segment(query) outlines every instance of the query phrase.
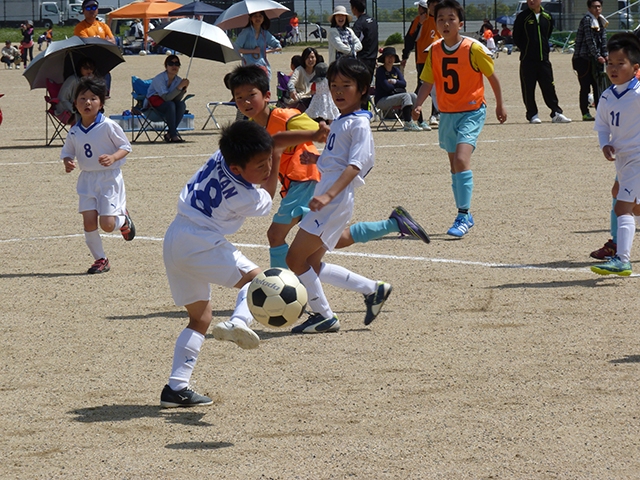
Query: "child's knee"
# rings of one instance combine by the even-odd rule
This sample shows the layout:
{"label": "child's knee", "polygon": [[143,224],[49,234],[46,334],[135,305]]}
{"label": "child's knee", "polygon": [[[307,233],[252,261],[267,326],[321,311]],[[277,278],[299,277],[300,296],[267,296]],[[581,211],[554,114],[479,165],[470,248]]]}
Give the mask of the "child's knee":
{"label": "child's knee", "polygon": [[111,216],[101,216],[99,219],[100,227],[103,231],[108,232],[113,232],[115,228],[115,217]]}

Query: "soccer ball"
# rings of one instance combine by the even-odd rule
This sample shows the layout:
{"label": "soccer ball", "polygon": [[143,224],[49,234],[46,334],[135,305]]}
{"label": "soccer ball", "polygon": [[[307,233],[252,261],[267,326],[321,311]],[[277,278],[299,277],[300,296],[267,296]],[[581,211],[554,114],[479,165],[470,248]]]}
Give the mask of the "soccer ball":
{"label": "soccer ball", "polygon": [[271,268],[259,274],[252,280],[247,293],[247,300],[250,312],[257,321],[266,326],[280,328],[292,325],[300,318],[307,304],[307,291],[294,273],[289,270],[280,268]]}

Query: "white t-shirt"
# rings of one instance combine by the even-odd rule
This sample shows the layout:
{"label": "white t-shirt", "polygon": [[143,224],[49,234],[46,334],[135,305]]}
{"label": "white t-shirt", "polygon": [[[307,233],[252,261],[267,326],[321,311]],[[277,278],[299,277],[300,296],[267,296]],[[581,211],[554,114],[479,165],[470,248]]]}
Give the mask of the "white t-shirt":
{"label": "white t-shirt", "polygon": [[178,204],[178,214],[185,216],[198,225],[209,229],[223,236],[235,233],[242,225],[246,217],[269,215],[272,205],[272,198],[266,190],[257,187],[230,171],[220,151],[218,151],[197,171],[180,193]]}
{"label": "white t-shirt", "polygon": [[317,162],[317,166],[322,175],[320,183],[316,188],[316,195],[325,192],[343,172],[348,165],[355,165],[360,171],[352,183],[355,188],[364,185],[364,178],[374,165],[374,143],[370,125],[371,113],[365,110],[361,110],[353,113],[341,116],[331,123],[329,135],[324,150]]}
{"label": "white t-shirt", "polygon": [[640,128],[638,128],[638,122],[640,118],[640,82],[634,77],[629,83],[622,85],[613,85],[604,91],[599,101],[596,116],[594,130],[598,132],[601,144],[601,148],[608,144],[615,148],[616,156],[635,157],[640,161]]}
{"label": "white t-shirt", "polygon": [[70,128],[60,156],[61,159],[68,158],[77,159],[79,168],[83,171],[101,171],[121,168],[126,161],[126,157],[107,167],[100,164],[98,160],[101,155],[114,153],[120,149],[131,152],[131,145],[121,127],[116,123],[98,112],[95,122],[85,129],[80,121]]}

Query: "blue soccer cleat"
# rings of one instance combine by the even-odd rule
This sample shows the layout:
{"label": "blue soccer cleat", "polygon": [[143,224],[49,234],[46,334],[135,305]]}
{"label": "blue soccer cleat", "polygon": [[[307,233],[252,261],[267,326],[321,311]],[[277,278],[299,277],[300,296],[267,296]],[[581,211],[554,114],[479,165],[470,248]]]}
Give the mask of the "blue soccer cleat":
{"label": "blue soccer cleat", "polygon": [[324,318],[320,313],[312,313],[306,321],[292,329],[292,333],[308,333],[306,334],[314,333],[337,332],[340,328],[340,324],[338,319],[335,315],[330,318]]}
{"label": "blue soccer cleat", "polygon": [[469,212],[468,214],[458,214],[451,228],[447,232],[447,234],[459,238],[465,235],[474,225],[474,221],[472,216]]}
{"label": "blue soccer cleat", "polygon": [[629,276],[632,272],[632,268],[630,262],[623,262],[616,254],[606,262],[601,264],[592,266],[591,269],[593,272],[602,275],[606,275],[613,274],[621,276]]}

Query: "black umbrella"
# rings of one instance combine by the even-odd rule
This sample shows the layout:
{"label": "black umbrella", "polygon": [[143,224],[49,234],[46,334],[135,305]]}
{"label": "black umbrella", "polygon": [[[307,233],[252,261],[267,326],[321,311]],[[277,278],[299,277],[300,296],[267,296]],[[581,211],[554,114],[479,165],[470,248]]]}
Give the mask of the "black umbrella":
{"label": "black umbrella", "polygon": [[217,16],[221,14],[223,10],[219,8],[200,1],[195,1],[191,3],[171,11],[169,13],[170,16],[201,16],[208,15]]}
{"label": "black umbrella", "polygon": [[96,37],[84,38],[74,36],[67,39],[53,42],[29,64],[28,68],[23,72],[23,76],[27,79],[32,89],[39,88],[46,88],[46,79],[62,84],[66,78],[73,74],[79,75],[79,64],[85,58],[91,58],[97,66],[96,73],[103,76],[110,72],[114,67],[125,61],[118,47],[107,41]]}
{"label": "black umbrella", "polygon": [[[164,28],[152,30],[149,34],[157,44],[180,52],[189,56],[217,61],[225,63],[232,61],[240,60],[239,54],[235,51],[232,43],[223,30],[208,23],[192,19],[182,18],[171,23]],[[190,60],[186,76],[188,77],[191,64]]]}

